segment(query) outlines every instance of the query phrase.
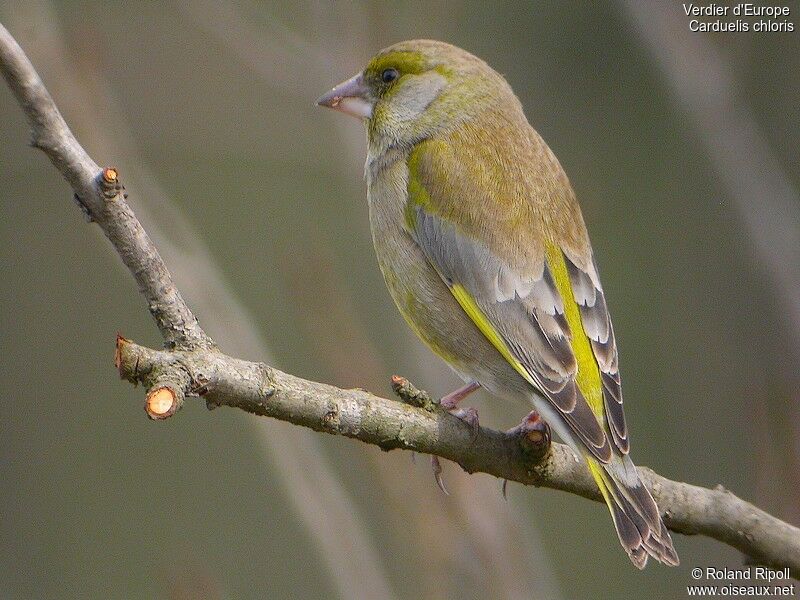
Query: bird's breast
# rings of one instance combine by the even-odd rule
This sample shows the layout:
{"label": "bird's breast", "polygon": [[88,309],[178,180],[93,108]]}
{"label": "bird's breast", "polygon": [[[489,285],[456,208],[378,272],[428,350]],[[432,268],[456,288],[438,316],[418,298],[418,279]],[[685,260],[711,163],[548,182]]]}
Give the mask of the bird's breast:
{"label": "bird's breast", "polygon": [[451,293],[404,226],[403,214],[407,198],[408,170],[405,159],[398,159],[376,170],[367,168],[368,198],[371,231],[378,263],[391,296],[406,321],[416,333],[438,353],[451,362],[457,359],[447,348],[447,344],[443,334],[446,330],[447,311],[459,308]]}
{"label": "bird's breast", "polygon": [[518,379],[522,381],[464,312],[448,288],[404,226],[404,213],[407,200],[408,169],[405,158],[382,164],[380,169],[371,169],[368,160],[367,169],[368,199],[371,231],[379,265],[390,294],[403,317],[411,328],[432,350],[446,361],[462,376],[479,381],[489,388],[499,391],[503,386],[498,382]]}

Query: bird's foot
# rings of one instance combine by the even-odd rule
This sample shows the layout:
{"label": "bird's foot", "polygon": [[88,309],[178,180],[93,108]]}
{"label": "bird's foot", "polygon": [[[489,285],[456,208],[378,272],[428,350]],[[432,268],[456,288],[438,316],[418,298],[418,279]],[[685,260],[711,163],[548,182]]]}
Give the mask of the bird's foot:
{"label": "bird's foot", "polygon": [[[439,402],[440,407],[470,425],[474,433],[479,430],[479,419],[477,410],[472,407],[458,408],[458,404],[465,398],[480,387],[479,382],[471,381],[465,385],[442,397]],[[434,455],[431,458],[431,464],[435,481],[440,490],[445,494],[449,495],[442,478],[442,466],[438,457]]]}
{"label": "bird's foot", "polygon": [[458,404],[465,398],[480,387],[480,383],[472,381],[441,398],[439,403],[440,407],[449,412],[453,415],[469,424],[476,432],[479,428],[479,419],[477,410],[472,407],[458,408]]}
{"label": "bird's foot", "polygon": [[480,428],[478,411],[473,407],[467,407],[465,408],[457,408],[449,410],[448,412],[466,423],[472,427],[473,432],[477,432]]}

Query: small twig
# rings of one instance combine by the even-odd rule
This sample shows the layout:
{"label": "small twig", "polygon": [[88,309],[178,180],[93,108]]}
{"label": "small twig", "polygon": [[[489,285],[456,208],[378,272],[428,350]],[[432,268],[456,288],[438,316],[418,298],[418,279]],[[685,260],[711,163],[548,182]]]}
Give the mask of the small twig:
{"label": "small twig", "polygon": [[391,380],[392,388],[395,394],[408,404],[421,408],[430,412],[434,411],[438,406],[438,402],[434,401],[426,391],[417,389],[412,383],[402,376],[394,375]]}

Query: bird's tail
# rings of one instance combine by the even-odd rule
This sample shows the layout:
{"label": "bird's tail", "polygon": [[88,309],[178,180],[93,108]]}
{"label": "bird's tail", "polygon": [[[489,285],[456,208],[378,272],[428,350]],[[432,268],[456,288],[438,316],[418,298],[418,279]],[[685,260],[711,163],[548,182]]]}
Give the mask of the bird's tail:
{"label": "bird's tail", "polygon": [[667,565],[676,566],[680,563],[668,531],[660,516],[657,506],[650,493],[642,482],[631,459],[626,455],[622,457],[615,456],[611,463],[603,464],[587,456],[587,463],[609,509],[620,541],[635,566],[641,569],[646,567],[648,555]]}

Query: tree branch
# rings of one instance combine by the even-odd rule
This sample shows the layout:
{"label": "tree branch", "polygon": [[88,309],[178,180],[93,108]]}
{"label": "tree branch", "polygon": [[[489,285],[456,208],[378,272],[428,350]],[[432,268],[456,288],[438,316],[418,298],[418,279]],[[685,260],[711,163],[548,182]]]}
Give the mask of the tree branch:
{"label": "tree branch", "polygon": [[30,124],[32,133],[31,144],[44,152],[74,190],[77,200],[87,216],[99,225],[135,278],[168,348],[197,349],[210,349],[215,345],[201,328],[175,286],[167,269],[156,248],[126,202],[115,169],[101,169],[88,155],[72,134],[41,80],[24,52],[5,28],[0,23],[0,64],[4,77],[23,108]]}
{"label": "tree branch", "polygon": [[[362,390],[345,390],[299,378],[260,363],[246,362],[221,353],[184,302],[156,248],[126,202],[116,168],[100,169],[74,138],[25,53],[0,24],[0,69],[31,123],[33,145],[43,150],[74,190],[85,213],[100,226],[136,280],[166,344],[166,350],[149,349],[118,336],[115,362],[122,378],[148,387],[146,409],[152,418],[167,418],[179,409],[185,396],[204,397],[208,407],[231,406],[259,415],[273,417],[322,432],[354,438],[387,450],[401,448],[436,455],[460,464],[468,473],[483,472],[512,481],[566,491],[597,501],[602,499],[584,464],[569,448],[559,443],[543,447],[526,438],[482,428],[476,430],[438,407],[425,393],[398,379],[394,382],[403,402],[378,397]],[[777,568],[789,568],[794,577],[800,577],[800,530],[770,515],[721,488],[711,490],[667,479],[643,467],[639,472],[657,500],[669,528],[679,533],[707,535],[740,550],[754,562]]]}

